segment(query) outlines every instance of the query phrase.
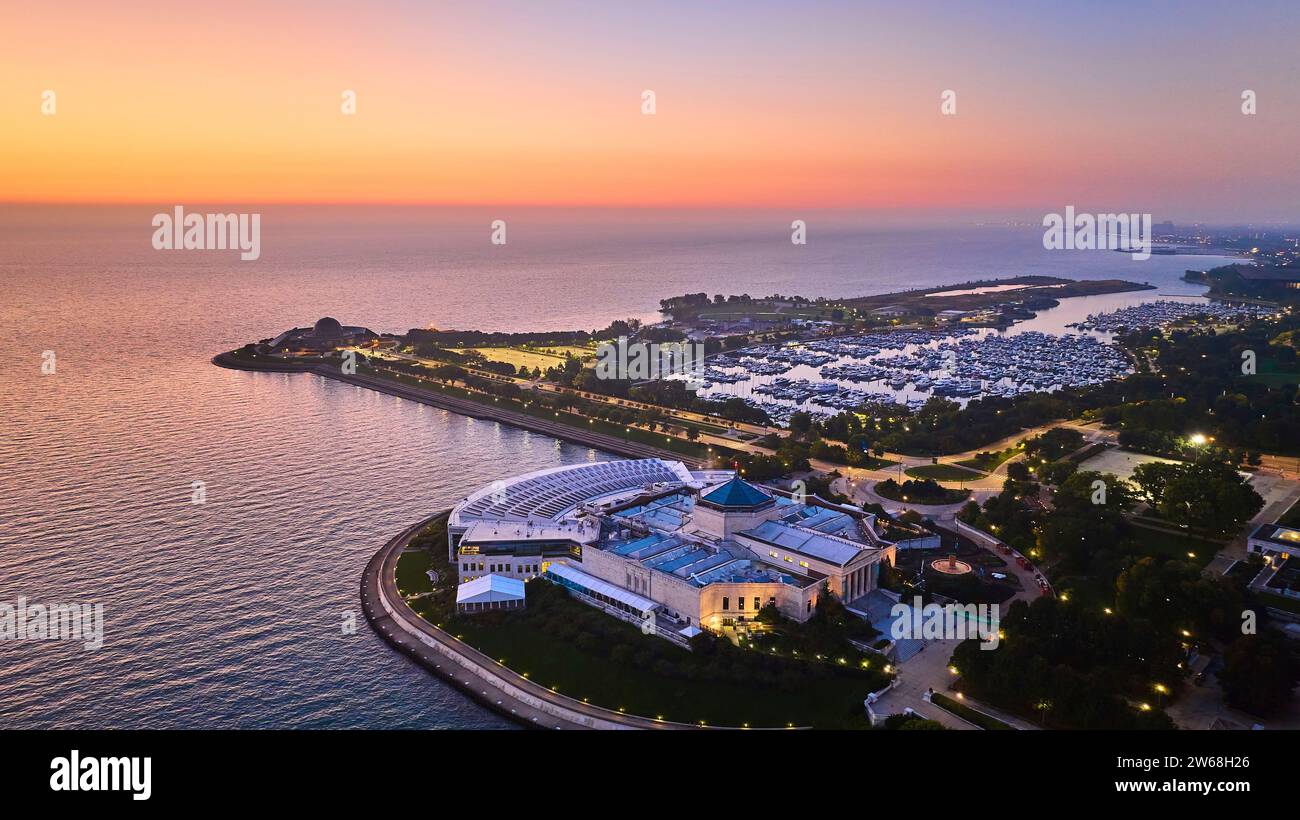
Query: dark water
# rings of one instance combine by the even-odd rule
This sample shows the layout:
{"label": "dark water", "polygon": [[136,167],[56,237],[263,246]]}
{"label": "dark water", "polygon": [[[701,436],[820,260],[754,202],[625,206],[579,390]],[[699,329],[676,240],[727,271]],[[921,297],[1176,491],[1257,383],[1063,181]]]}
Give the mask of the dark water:
{"label": "dark water", "polygon": [[[510,329],[602,326],[615,316],[653,317],[659,297],[690,291],[847,295],[1029,272],[1095,278],[1118,276],[1172,284],[1196,259],[1159,257],[1140,264],[1114,253],[1047,254],[1035,232],[967,229],[945,232],[827,229],[802,250],[788,244],[788,217],[707,226],[682,217],[648,219],[635,228],[606,214],[544,218],[512,213],[507,247],[487,244],[488,212],[264,211],[262,259],[241,263],[230,253],[152,251],[148,217],[160,208],[0,209],[0,396],[0,601],[101,603],[105,606],[106,645],[95,652],[69,642],[0,642],[0,727],[498,727],[506,725],[393,653],[363,626],[354,636],[341,632],[344,613],[358,611],[357,585],[365,560],[395,531],[502,475],[601,457],[594,451],[308,376],[236,373],[209,365],[211,354],[328,315],[383,331],[428,325]],[[190,504],[192,481],[206,482],[206,504]],[[42,352],[55,352],[56,373],[41,374]]]}

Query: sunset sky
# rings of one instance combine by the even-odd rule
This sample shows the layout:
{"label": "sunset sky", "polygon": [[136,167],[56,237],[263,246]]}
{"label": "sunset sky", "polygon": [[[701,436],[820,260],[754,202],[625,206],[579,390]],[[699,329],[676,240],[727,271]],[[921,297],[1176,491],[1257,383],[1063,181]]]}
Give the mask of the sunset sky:
{"label": "sunset sky", "polygon": [[[1181,220],[1300,222],[1300,3],[1025,3],[557,2],[182,3],[6,2],[0,5],[0,201],[482,203],[691,207],[825,207],[1039,214],[1064,207],[1141,210]],[[957,116],[940,115],[942,90],[957,92]],[[1258,115],[1241,114],[1242,90],[1258,93]],[[657,93],[657,114],[640,113],[642,89]],[[345,88],[358,94],[354,117],[339,111]],[[41,114],[41,93],[56,91],[57,114]]]}

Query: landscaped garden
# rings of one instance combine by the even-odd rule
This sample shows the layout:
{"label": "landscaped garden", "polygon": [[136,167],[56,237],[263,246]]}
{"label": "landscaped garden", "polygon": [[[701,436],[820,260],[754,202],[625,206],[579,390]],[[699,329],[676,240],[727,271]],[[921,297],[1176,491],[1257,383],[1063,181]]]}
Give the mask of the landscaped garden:
{"label": "landscaped garden", "polygon": [[878,495],[891,500],[920,505],[946,505],[960,502],[969,496],[969,491],[944,488],[933,479],[915,480],[908,480],[900,484],[891,478],[876,484],[873,489]]}
{"label": "landscaped garden", "polygon": [[991,472],[1003,463],[1021,452],[1021,448],[1017,446],[998,451],[984,451],[969,459],[962,460],[954,463],[968,468],[984,472]]}
{"label": "landscaped garden", "polygon": [[720,447],[711,447],[674,436],[670,436],[636,427],[587,416],[567,410],[554,409],[538,400],[528,401],[512,396],[498,396],[445,383],[434,377],[416,376],[379,366],[365,368],[363,372],[421,390],[443,394],[564,424],[653,446],[692,457],[706,459],[715,458],[721,462],[734,455],[735,451]]}
{"label": "landscaped garden", "polygon": [[908,477],[923,479],[932,479],[936,481],[971,481],[982,477],[980,473],[952,464],[930,464],[909,468],[904,471]]}
{"label": "landscaped garden", "polygon": [[[919,572],[925,580],[925,593],[936,593],[963,603],[1001,603],[1013,597],[1020,589],[1019,577],[1006,569],[1006,562],[1002,557],[967,540],[952,541],[945,537],[945,546],[937,549],[915,550],[899,550],[895,562],[895,572],[890,577],[904,583],[891,583],[891,589],[911,593],[915,590],[911,585]],[[950,556],[970,566],[972,571],[961,574],[947,574],[933,570],[933,561],[942,561]],[[1002,579],[992,578],[994,572],[1005,575]]]}

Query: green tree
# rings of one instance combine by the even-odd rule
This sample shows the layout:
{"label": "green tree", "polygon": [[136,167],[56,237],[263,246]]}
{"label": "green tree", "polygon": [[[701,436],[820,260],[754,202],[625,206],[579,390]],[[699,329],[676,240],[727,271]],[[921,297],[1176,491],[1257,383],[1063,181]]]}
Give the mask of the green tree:
{"label": "green tree", "polygon": [[772,603],[768,603],[761,608],[755,620],[760,623],[769,625],[773,625],[780,622],[782,618],[776,605]]}
{"label": "green tree", "polygon": [[1179,465],[1162,462],[1145,462],[1134,468],[1133,479],[1141,490],[1144,500],[1154,508],[1158,509],[1164,498],[1165,490],[1169,483],[1179,472]]}
{"label": "green tree", "polygon": [[791,414],[788,425],[793,434],[804,436],[812,430],[813,420],[812,414],[804,411],[798,411]]}
{"label": "green tree", "polygon": [[1202,528],[1227,535],[1240,528],[1264,507],[1262,498],[1233,468],[1223,463],[1204,460],[1192,464],[1181,465],[1166,482],[1157,509],[1160,514],[1174,522]]}
{"label": "green tree", "polygon": [[1230,645],[1224,653],[1224,666],[1217,676],[1228,703],[1256,715],[1269,715],[1292,701],[1295,687],[1300,680],[1300,668],[1293,650],[1285,639],[1263,634],[1240,637]]}
{"label": "green tree", "polygon": [[1239,617],[1245,603],[1240,593],[1230,583],[1205,577],[1197,565],[1185,561],[1143,557],[1122,571],[1116,579],[1116,608],[1122,615],[1143,620],[1170,634],[1179,634],[1185,629],[1195,636],[1213,632],[1230,637],[1240,622]]}
{"label": "green tree", "polygon": [[887,718],[885,724],[886,729],[905,731],[942,731],[946,730],[944,726],[938,722],[933,720],[920,718],[914,715],[897,714]]}

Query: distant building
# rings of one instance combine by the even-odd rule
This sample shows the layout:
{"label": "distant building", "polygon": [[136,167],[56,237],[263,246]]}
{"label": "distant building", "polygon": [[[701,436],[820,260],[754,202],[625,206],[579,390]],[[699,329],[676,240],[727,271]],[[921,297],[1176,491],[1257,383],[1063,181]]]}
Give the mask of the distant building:
{"label": "distant building", "polygon": [[796,622],[810,618],[824,589],[848,602],[877,589],[880,561],[894,562],[895,546],[875,533],[874,517],[856,508],[833,505],[816,499],[808,504],[749,483],[728,471],[691,471],[679,462],[642,459],[569,466],[531,473],[483,488],[454,507],[449,522],[449,556],[463,583],[498,574],[525,580],[540,575],[588,603],[679,643],[699,628],[714,630],[753,618],[768,604]]}
{"label": "distant building", "polygon": [[1300,267],[1285,268],[1281,267],[1260,267],[1238,266],[1237,270],[1242,279],[1252,282],[1264,282],[1278,284],[1290,289],[1300,289]]}
{"label": "distant building", "polygon": [[939,311],[936,315],[937,320],[947,322],[959,322],[964,319],[973,315],[973,311],[951,309]]}
{"label": "distant building", "polygon": [[870,311],[871,315],[886,318],[895,318],[910,315],[912,311],[906,307],[901,305],[890,305],[879,308]]}
{"label": "distant building", "polygon": [[333,317],[323,317],[317,321],[312,328],[294,328],[281,334],[267,344],[268,352],[281,355],[298,355],[317,354],[332,351],[338,348],[366,344],[379,339],[379,335],[365,327],[343,326]]}

